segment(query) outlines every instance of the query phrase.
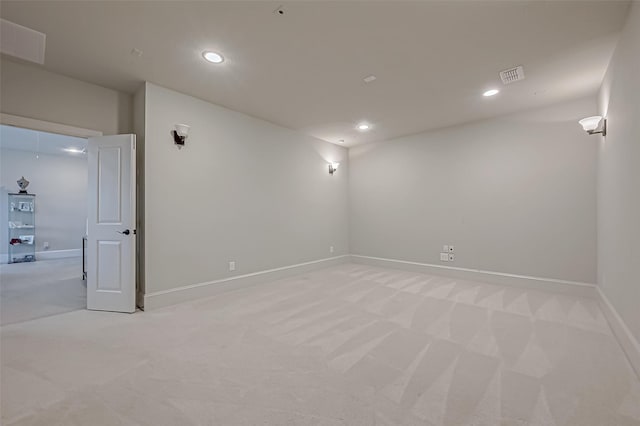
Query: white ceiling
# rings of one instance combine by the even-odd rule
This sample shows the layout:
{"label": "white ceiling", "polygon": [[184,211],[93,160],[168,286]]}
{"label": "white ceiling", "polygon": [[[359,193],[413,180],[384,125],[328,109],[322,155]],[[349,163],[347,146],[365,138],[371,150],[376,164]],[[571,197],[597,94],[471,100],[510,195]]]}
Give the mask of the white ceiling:
{"label": "white ceiling", "polygon": [[0,125],[0,148],[26,151],[36,153],[44,153],[57,155],[80,156],[85,156],[85,154],[71,153],[64,150],[71,148],[81,150],[85,149],[87,145],[86,139],[44,132],[3,125]]}
{"label": "white ceiling", "polygon": [[[47,34],[45,69],[132,93],[144,79],[332,142],[344,139],[349,146],[485,118],[593,94],[600,85],[630,4],[617,1],[564,1],[294,2],[86,1],[1,1],[1,17]],[[500,84],[499,70],[523,64],[527,79],[507,86]],[[221,52],[227,60],[221,65],[207,64],[200,55],[205,48]],[[363,119],[373,124],[373,129],[365,134],[355,130],[355,124]],[[481,93],[492,86],[503,90],[493,98],[482,98]],[[374,74],[378,79],[366,85],[362,78]],[[284,5],[285,15],[273,13],[279,5]],[[143,52],[140,57],[130,52],[135,48]]]}

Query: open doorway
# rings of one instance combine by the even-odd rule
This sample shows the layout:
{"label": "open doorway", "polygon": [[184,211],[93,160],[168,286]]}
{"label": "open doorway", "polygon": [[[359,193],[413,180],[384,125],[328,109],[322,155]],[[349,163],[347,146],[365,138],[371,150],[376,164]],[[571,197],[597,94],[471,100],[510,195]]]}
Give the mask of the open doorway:
{"label": "open doorway", "polygon": [[[83,272],[83,239],[86,235],[88,166],[86,152],[88,139],[4,125],[0,125],[0,258],[0,324],[4,325],[86,308],[86,283]],[[17,181],[23,178],[29,182],[25,193],[20,193],[20,185]]]}

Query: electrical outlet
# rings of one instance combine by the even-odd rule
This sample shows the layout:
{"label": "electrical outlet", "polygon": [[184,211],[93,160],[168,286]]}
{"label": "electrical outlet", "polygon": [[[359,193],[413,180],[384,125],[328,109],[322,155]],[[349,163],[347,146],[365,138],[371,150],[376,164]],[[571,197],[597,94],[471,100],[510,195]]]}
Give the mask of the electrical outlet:
{"label": "electrical outlet", "polygon": [[449,253],[448,256],[448,261],[452,262],[453,261],[455,260],[455,255],[453,253]]}
{"label": "electrical outlet", "polygon": [[452,253],[454,252],[454,247],[453,245],[449,245],[449,252]]}
{"label": "electrical outlet", "polygon": [[445,262],[449,260],[449,256],[448,253],[440,253],[440,259],[441,261],[445,261]]}
{"label": "electrical outlet", "polygon": [[442,252],[446,252],[445,253],[449,252],[449,246],[447,245],[443,245],[443,247]]}
{"label": "electrical outlet", "polygon": [[330,246],[329,249],[329,253],[334,253],[334,246]]}
{"label": "electrical outlet", "polygon": [[229,264],[229,271],[235,271],[236,267],[236,265],[235,261],[230,261]]}
{"label": "electrical outlet", "polygon": [[48,250],[50,247],[49,242],[45,242],[47,241],[43,242],[43,248],[44,250]]}

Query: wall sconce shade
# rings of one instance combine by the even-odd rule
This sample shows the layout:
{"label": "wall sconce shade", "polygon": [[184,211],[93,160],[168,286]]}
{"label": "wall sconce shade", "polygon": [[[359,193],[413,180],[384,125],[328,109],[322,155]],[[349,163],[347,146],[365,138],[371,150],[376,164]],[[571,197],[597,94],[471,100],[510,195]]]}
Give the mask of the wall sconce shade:
{"label": "wall sconce shade", "polygon": [[[596,134],[601,134],[606,137],[606,119],[604,119],[600,116],[591,116],[578,121],[579,123],[587,133],[591,135]],[[599,131],[598,129],[601,122],[602,122],[602,127]]]}
{"label": "wall sconce shade", "polygon": [[183,124],[177,124],[175,125],[175,129],[173,132],[174,141],[176,145],[180,148],[184,146],[186,138],[187,138],[190,127],[189,125]]}
{"label": "wall sconce shade", "polygon": [[340,163],[334,162],[333,162],[328,165],[329,170],[329,174],[332,175],[336,172],[338,168]]}

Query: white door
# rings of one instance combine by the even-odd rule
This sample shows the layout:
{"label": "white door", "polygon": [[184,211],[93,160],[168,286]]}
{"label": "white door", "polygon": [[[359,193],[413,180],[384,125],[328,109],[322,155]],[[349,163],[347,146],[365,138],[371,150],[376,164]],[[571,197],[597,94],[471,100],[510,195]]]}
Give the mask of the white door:
{"label": "white door", "polygon": [[136,194],[135,135],[115,135],[89,138],[88,145],[89,176],[88,181],[89,202],[88,209],[87,265],[87,309],[130,313],[135,311],[136,281]]}

